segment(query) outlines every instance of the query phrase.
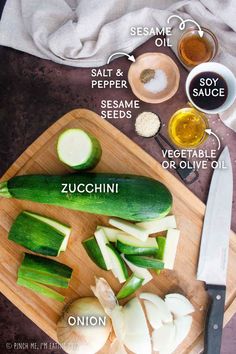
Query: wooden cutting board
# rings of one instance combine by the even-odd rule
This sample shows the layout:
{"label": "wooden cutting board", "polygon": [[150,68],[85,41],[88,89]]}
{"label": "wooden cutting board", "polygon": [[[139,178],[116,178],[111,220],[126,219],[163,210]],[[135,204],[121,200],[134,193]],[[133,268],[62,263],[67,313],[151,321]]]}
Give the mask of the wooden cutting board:
{"label": "wooden cutting board", "polygon": [[[202,282],[197,281],[195,277],[199,250],[204,211],[205,205],[181,183],[150,156],[128,138],[110,124],[102,119],[96,113],[83,109],[79,109],[66,114],[51,127],[28,148],[3,176],[1,180],[7,180],[15,175],[34,174],[62,174],[70,171],[58,161],[55,147],[58,135],[64,128],[79,127],[95,135],[101,143],[103,151],[102,159],[96,168],[97,172],[131,173],[149,176],[161,181],[169,188],[173,195],[174,203],[173,211],[177,218],[178,228],[182,231],[174,271],[163,271],[160,276],[154,275],[153,281],[142,288],[142,291],[149,291],[163,296],[169,292],[179,292],[185,294],[196,308],[191,333],[178,349],[176,353],[199,353],[202,348],[202,338],[205,314],[207,305],[207,296]],[[56,341],[56,325],[64,305],[55,301],[46,298],[16,284],[17,270],[21,261],[24,248],[8,240],[8,232],[13,221],[19,212],[26,209],[35,212],[54,218],[71,225],[73,230],[67,251],[57,259],[75,269],[69,289],[65,289],[66,301],[80,297],[92,295],[90,285],[94,284],[94,276],[101,276],[107,279],[116,292],[121,287],[111,273],[100,270],[88,257],[81,244],[82,240],[92,235],[98,224],[107,224],[107,217],[72,211],[62,208],[42,205],[25,201],[21,201],[10,199],[0,199],[0,289],[3,294],[44,331]],[[230,244],[225,323],[226,323],[236,311],[236,238],[232,232]],[[105,354],[108,350],[106,345],[101,352]]]}

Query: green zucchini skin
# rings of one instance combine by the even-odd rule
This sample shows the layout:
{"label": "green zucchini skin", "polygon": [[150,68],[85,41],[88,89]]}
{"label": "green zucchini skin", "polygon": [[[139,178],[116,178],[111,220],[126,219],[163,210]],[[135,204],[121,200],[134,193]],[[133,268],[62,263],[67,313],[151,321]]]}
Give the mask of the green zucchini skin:
{"label": "green zucchini skin", "polygon": [[65,237],[55,229],[39,220],[23,212],[15,219],[9,232],[8,239],[13,241],[34,252],[49,256],[58,256],[62,243]]}
{"label": "green zucchini skin", "polygon": [[157,237],[158,248],[159,246],[158,251],[156,257],[161,260],[163,260],[164,256],[166,242],[166,238],[161,236]]}
{"label": "green zucchini skin", "polygon": [[37,293],[57,301],[62,302],[64,301],[65,297],[59,293],[54,290],[47,287],[42,284],[38,283],[34,281],[19,277],[18,276],[17,283],[19,285],[25,287]]}
{"label": "green zucchini skin", "polygon": [[24,258],[19,269],[24,270],[26,269],[33,272],[37,273],[44,274],[47,276],[51,276],[55,278],[61,278],[67,281],[71,280],[72,273],[72,269],[68,266],[62,263],[60,263],[51,259],[27,253],[25,253]]}
{"label": "green zucchini skin", "polygon": [[130,245],[125,244],[118,240],[117,239],[116,246],[119,251],[120,252],[126,255],[157,255],[158,249],[158,247],[154,248],[155,247],[137,247]]}
{"label": "green zucchini skin", "polygon": [[[97,214],[119,217],[127,220],[140,221],[151,220],[155,218],[163,217],[168,214],[172,206],[172,196],[168,189],[161,183],[148,177],[132,175],[126,175],[103,173],[82,173],[62,176],[34,175],[12,177],[7,183],[7,190],[13,198],[25,200],[64,207],[70,209],[82,211]],[[81,193],[77,192],[73,193],[62,193],[63,184],[77,185],[80,184],[106,184],[118,183],[118,193]],[[6,197],[6,186],[4,183],[4,193]],[[1,184],[0,186],[0,197],[1,195]]]}
{"label": "green zucchini skin", "polygon": [[135,292],[135,291],[141,287],[144,280],[136,276],[134,275],[136,274],[132,274],[127,280],[125,284],[122,287],[116,296],[118,300],[125,298],[129,296]]}
{"label": "green zucchini skin", "polygon": [[93,262],[99,267],[104,270],[108,270],[107,269],[104,259],[97,242],[95,238],[96,237],[92,237],[83,241],[82,242],[82,243],[88,255]]}
{"label": "green zucchini skin", "polygon": [[51,285],[52,286],[64,288],[68,288],[70,279],[63,278],[61,277],[57,277],[56,274],[48,274],[39,272],[36,270],[29,269],[22,266],[21,266],[18,271],[18,277],[21,278],[28,280],[37,282],[41,284]]}
{"label": "green zucchini skin", "polygon": [[160,260],[153,258],[145,256],[135,255],[125,255],[125,258],[130,262],[137,266],[141,267],[142,268],[152,269],[159,270],[164,269],[164,262]]}

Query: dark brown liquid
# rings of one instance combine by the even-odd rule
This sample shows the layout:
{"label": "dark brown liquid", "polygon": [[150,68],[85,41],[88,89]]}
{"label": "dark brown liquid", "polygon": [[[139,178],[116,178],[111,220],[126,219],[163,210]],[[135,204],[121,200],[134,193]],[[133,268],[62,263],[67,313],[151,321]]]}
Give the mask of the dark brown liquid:
{"label": "dark brown liquid", "polygon": [[228,87],[226,82],[222,76],[215,72],[204,72],[195,76],[192,80],[190,84],[189,90],[190,96],[193,102],[200,108],[207,110],[213,110],[218,108],[222,106],[226,100],[228,96]]}

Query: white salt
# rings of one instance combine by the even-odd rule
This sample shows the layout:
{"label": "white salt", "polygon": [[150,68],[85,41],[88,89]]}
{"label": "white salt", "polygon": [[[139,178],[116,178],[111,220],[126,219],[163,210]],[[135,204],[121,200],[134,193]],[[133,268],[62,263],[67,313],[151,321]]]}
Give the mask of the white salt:
{"label": "white salt", "polygon": [[168,82],[166,73],[162,70],[161,69],[157,69],[156,68],[155,73],[154,77],[151,80],[144,84],[144,86],[146,90],[155,94],[160,92],[166,89]]}

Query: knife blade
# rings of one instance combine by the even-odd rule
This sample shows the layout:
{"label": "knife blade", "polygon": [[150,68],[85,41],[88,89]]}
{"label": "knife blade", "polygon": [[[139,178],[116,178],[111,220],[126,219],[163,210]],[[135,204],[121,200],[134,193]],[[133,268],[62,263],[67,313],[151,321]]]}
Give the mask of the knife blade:
{"label": "knife blade", "polygon": [[220,354],[222,332],[225,300],[228,258],[229,240],[232,210],[233,188],[233,178],[232,167],[228,147],[225,147],[218,160],[218,167],[224,165],[225,168],[219,168],[215,169],[213,175],[208,196],[201,241],[200,251],[197,274],[197,279],[205,282],[207,291],[210,297],[210,303],[207,314],[205,327],[204,354]]}

